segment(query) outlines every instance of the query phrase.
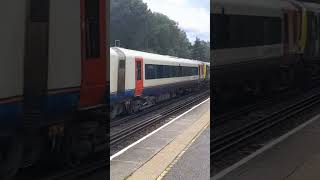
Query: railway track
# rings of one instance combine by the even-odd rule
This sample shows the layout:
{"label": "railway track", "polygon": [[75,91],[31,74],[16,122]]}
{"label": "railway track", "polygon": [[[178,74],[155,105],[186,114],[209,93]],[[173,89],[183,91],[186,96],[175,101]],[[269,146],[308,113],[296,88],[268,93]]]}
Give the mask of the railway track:
{"label": "railway track", "polygon": [[273,102],[269,99],[264,101],[252,104],[246,105],[248,106],[241,107],[237,109],[231,111],[220,115],[218,115],[215,117],[213,117],[213,126],[217,127],[218,126],[224,125],[225,123],[229,122],[234,119],[249,113],[258,109],[261,108],[261,107],[272,103]]}
{"label": "railway track", "polygon": [[[208,89],[206,91],[191,97],[180,101],[173,106],[175,107],[169,108],[165,108],[166,106],[165,107],[164,105],[164,110],[157,113],[150,117],[145,118],[147,117],[140,116],[136,117],[137,121],[137,122],[125,127],[120,130],[113,132],[111,132],[110,137],[110,146],[111,148],[127,139],[133,135],[145,129],[158,123],[162,120],[180,112],[188,108],[189,108],[203,100],[209,97],[210,93]],[[135,120],[130,120],[133,121]]]}
{"label": "railway track", "polygon": [[298,100],[291,104],[272,113],[266,115],[241,127],[224,134],[216,137],[211,140],[211,151],[210,156],[216,158],[216,159],[229,152],[236,149],[240,148],[244,146],[259,135],[271,128],[307,110],[316,105],[320,104],[320,93],[316,92],[311,95]]}
{"label": "railway track", "polygon": [[235,119],[246,115],[259,109],[263,109],[265,107],[273,105],[283,101],[287,101],[288,99],[293,98],[299,95],[299,91],[295,90],[287,92],[285,92],[271,96],[267,96],[263,98],[258,100],[254,100],[249,102],[243,102],[247,104],[248,105],[240,104],[235,106],[237,107],[230,107],[230,110],[222,113],[218,113],[214,115],[213,116],[213,126],[215,127],[219,126],[224,125]]}

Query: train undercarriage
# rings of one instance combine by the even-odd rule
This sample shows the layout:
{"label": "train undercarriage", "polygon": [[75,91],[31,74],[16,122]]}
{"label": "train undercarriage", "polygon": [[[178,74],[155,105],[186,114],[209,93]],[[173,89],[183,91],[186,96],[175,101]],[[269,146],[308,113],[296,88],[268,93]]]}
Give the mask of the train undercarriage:
{"label": "train undercarriage", "polygon": [[51,125],[40,127],[30,127],[30,129],[18,129],[15,134],[2,138],[0,154],[0,180],[12,179],[19,170],[25,168],[30,167],[38,163],[40,164],[46,161],[46,165],[51,164],[58,164],[62,166],[75,166],[93,156],[98,152],[107,151],[108,149],[108,142],[107,131],[109,122],[105,120],[106,112],[98,110],[93,111],[79,112],[76,115],[64,116],[62,121],[50,124]]}
{"label": "train undercarriage", "polygon": [[186,94],[199,90],[202,88],[207,88],[209,87],[209,83],[201,82],[203,83],[192,84],[189,86],[177,88],[174,89],[165,93],[164,93],[153,95],[152,94],[148,95],[130,98],[126,99],[126,100],[119,103],[114,104],[111,106],[110,115],[111,119],[113,119],[117,116],[123,114],[134,114],[164,101]]}
{"label": "train undercarriage", "polygon": [[224,104],[229,104],[235,101],[243,99],[241,98],[254,97],[262,97],[270,94],[293,89],[304,89],[309,87],[316,80],[320,79],[320,65],[319,61],[301,60],[296,58],[289,63],[275,64],[271,64],[267,65],[263,63],[250,66],[233,68],[213,70],[215,77],[212,82],[213,86],[213,93],[218,102]]}

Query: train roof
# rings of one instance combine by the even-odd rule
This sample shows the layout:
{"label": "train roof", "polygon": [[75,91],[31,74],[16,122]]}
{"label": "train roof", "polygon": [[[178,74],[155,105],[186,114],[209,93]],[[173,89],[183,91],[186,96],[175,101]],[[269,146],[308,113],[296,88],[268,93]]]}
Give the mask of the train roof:
{"label": "train roof", "polygon": [[297,10],[297,9],[292,3],[287,0],[214,0],[211,4],[211,8],[212,12],[210,13],[222,13],[222,7],[225,14],[245,15],[260,16],[275,17],[281,17],[282,15],[282,10],[286,9],[287,10]]}
{"label": "train roof", "polygon": [[307,10],[319,13],[320,11],[320,4],[311,2],[300,2],[304,8],[308,9]]}
{"label": "train roof", "polygon": [[115,48],[119,49],[122,52],[127,56],[134,57],[141,56],[145,58],[156,60],[158,61],[171,62],[185,63],[192,64],[200,64],[201,62],[202,61],[188,59],[180,58],[166,55],[162,55],[151,53],[144,52],[140,51],[133,50],[122,48],[116,47],[112,47],[110,51],[111,54],[116,54],[115,50],[113,49]]}

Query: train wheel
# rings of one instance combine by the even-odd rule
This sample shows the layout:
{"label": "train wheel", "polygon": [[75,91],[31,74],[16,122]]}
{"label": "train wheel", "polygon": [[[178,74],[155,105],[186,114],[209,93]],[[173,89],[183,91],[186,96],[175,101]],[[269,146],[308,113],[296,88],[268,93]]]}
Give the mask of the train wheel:
{"label": "train wheel", "polygon": [[93,153],[94,149],[94,139],[93,139],[97,134],[98,129],[99,131],[99,124],[98,122],[93,120],[93,117],[89,116],[87,120],[87,121],[74,123],[67,132],[66,142],[65,147],[66,147],[66,151],[65,156],[66,156],[67,164],[72,167],[77,165],[87,158]]}
{"label": "train wheel", "polygon": [[110,118],[113,119],[118,115],[118,105],[114,105],[111,109],[110,112]]}
{"label": "train wheel", "polygon": [[127,113],[134,114],[140,111],[140,110],[142,106],[142,102],[139,100],[134,100],[136,101],[132,101],[130,104],[130,107],[127,111],[129,112]]}
{"label": "train wheel", "polygon": [[3,153],[3,156],[0,162],[0,179],[5,180],[12,180],[18,171],[21,165],[23,154],[23,142],[20,136],[15,136],[9,144],[8,147],[7,151]]}
{"label": "train wheel", "polygon": [[116,104],[112,106],[110,112],[110,118],[113,119],[117,116],[127,111],[126,110],[125,104]]}

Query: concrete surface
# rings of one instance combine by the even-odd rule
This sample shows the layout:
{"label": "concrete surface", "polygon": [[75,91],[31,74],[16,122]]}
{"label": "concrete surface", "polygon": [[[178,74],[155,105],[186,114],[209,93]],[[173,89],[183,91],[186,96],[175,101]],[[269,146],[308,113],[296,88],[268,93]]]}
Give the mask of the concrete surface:
{"label": "concrete surface", "polygon": [[155,179],[159,176],[174,159],[189,143],[197,134],[201,132],[206,125],[210,122],[210,100],[207,101],[180,118],[174,122],[146,139],[135,146],[127,150],[126,152],[110,161],[110,168],[111,180],[134,179],[146,179],[150,180]]}
{"label": "concrete surface", "polygon": [[207,127],[205,130],[186,151],[182,156],[173,166],[163,178],[165,180],[206,180],[210,179],[210,127]]}
{"label": "concrete surface", "polygon": [[319,180],[320,178],[320,118],[317,118],[316,120],[299,131],[273,147],[270,149],[260,154],[241,166],[237,168],[220,179],[223,180],[310,180]]}

